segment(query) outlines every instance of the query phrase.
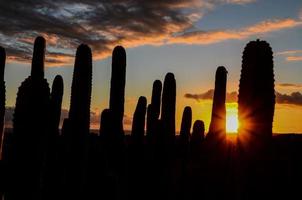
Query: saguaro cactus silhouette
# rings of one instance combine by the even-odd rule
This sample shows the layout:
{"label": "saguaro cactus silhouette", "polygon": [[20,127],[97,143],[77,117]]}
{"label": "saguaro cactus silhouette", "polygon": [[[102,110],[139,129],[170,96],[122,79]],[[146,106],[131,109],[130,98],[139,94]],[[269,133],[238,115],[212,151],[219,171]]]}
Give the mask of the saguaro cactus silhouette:
{"label": "saguaro cactus silhouette", "polygon": [[63,93],[64,86],[63,85],[63,80],[62,76],[58,75],[57,75],[54,80],[53,82],[51,94],[50,99],[50,105],[51,109],[50,113],[51,117],[50,116],[51,126],[51,130],[52,130],[57,133],[58,133],[61,114],[61,109]]}
{"label": "saguaro cactus silhouette", "polygon": [[240,134],[264,138],[271,138],[272,134],[272,127],[274,112],[275,101],[273,60],[273,53],[269,43],[258,40],[249,42],[246,46],[243,53],[242,62],[241,78],[240,79],[238,101],[238,113],[240,125],[239,130]]}
{"label": "saguaro cactus silhouette", "polygon": [[204,134],[205,130],[204,122],[200,120],[197,120],[194,122],[193,129],[191,137],[191,142],[193,143],[197,143],[201,142],[204,138]]}
{"label": "saguaro cactus silhouette", "polygon": [[76,127],[77,132],[81,134],[89,134],[90,118],[90,108],[91,98],[92,76],[92,58],[91,49],[86,45],[83,44],[78,47],[76,54],[72,84],[71,95],[70,107],[69,114],[69,119],[71,124]]}
{"label": "saguaro cactus silhouette", "polygon": [[45,39],[42,37],[37,37],[34,44],[34,49],[33,53],[31,74],[21,85],[18,90],[14,116],[13,121],[13,127],[11,152],[8,159],[14,167],[11,168],[12,172],[11,176],[12,186],[16,190],[13,190],[14,194],[10,193],[8,194],[8,198],[12,195],[17,198],[21,198],[17,195],[24,195],[23,191],[29,192],[27,198],[33,199],[37,198],[37,190],[40,186],[40,172],[44,154],[45,139],[48,126],[49,116],[50,94],[50,90],[46,79],[44,79],[44,68],[45,46]]}
{"label": "saguaro cactus silhouette", "polygon": [[114,48],[112,55],[112,73],[111,77],[110,98],[109,109],[111,110],[112,114],[112,123],[114,124],[113,129],[111,134],[113,134],[124,135],[123,126],[124,104],[125,93],[126,71],[126,53],[125,49],[121,46],[118,46]]}
{"label": "saguaro cactus silhouette", "polygon": [[212,112],[212,116],[209,131],[209,135],[207,135],[211,138],[212,137],[219,139],[223,139],[226,133],[226,107],[225,103],[226,99],[226,88],[227,74],[227,70],[222,66],[221,66],[217,68],[215,79],[215,87],[213,101]]}
{"label": "saguaro cactus silhouette", "polygon": [[2,142],[4,130],[4,124],[5,106],[5,102],[6,98],[5,94],[6,90],[5,88],[4,73],[6,57],[6,54],[5,49],[0,46],[0,157],[1,159],[2,149]]}
{"label": "saguaro cactus silhouette", "polygon": [[82,198],[84,194],[85,167],[85,163],[87,158],[87,143],[89,134],[90,120],[90,107],[91,99],[92,77],[92,55],[91,50],[86,44],[81,44],[77,49],[72,83],[69,116],[64,122],[64,132],[62,133],[65,139],[65,153],[66,186],[66,196],[74,198]]}
{"label": "saguaro cactus silhouette", "polygon": [[135,112],[134,111],[132,126],[132,136],[133,142],[139,144],[143,144],[144,136],[145,121],[146,109],[147,100],[145,97],[141,96],[138,101]]}
{"label": "saguaro cactus silhouette", "polygon": [[192,123],[192,111],[191,107],[187,106],[186,106],[183,112],[181,125],[180,134],[180,140],[182,144],[188,144],[189,140],[191,127]]}
{"label": "saguaro cactus silhouette", "polygon": [[163,127],[163,131],[166,138],[167,139],[173,139],[175,135],[175,118],[176,98],[176,82],[173,73],[167,73],[165,77],[163,89],[162,98],[162,102],[161,119]]}
{"label": "saguaro cactus silhouette", "polygon": [[162,84],[160,80],[155,80],[153,83],[152,93],[151,100],[151,104],[148,105],[147,112],[147,136],[148,140],[155,136],[154,134],[156,134],[156,129],[157,121],[159,120],[160,110],[161,100]]}

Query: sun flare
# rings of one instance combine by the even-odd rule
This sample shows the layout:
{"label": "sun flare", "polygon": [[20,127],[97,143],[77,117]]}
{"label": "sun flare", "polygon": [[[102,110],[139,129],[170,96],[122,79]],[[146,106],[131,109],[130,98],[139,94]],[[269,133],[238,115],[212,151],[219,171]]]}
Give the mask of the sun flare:
{"label": "sun flare", "polygon": [[239,124],[238,119],[238,114],[237,103],[228,103],[226,109],[226,132],[229,134],[236,134],[238,129]]}

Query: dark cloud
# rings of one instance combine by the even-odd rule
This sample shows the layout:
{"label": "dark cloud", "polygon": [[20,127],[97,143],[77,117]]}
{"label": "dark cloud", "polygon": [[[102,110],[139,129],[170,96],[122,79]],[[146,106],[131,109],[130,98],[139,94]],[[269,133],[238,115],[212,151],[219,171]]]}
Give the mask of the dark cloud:
{"label": "dark cloud", "polygon": [[[299,92],[294,92],[290,94],[282,94],[278,92],[276,92],[276,103],[281,104],[289,104],[302,106],[302,94]],[[197,101],[206,100],[213,100],[214,90],[212,89],[200,94],[195,94],[187,93],[183,96],[186,98],[193,99]],[[234,91],[235,92],[227,93],[226,98],[226,102],[231,103],[237,102],[238,93]]]}
{"label": "dark cloud", "polygon": [[287,94],[283,94],[276,92],[276,102],[280,104],[291,104],[298,105],[302,106],[302,94],[299,92],[294,92],[289,95]]}
{"label": "dark cloud", "polygon": [[298,84],[288,83],[281,83],[277,84],[277,87],[284,88],[297,89],[301,89],[302,88],[302,84]]}
{"label": "dark cloud", "polygon": [[[195,94],[187,93],[183,96],[186,98],[188,98],[193,99],[197,101],[204,100],[212,100],[214,95],[214,91],[215,90],[211,89],[205,92],[200,94]],[[226,96],[226,102],[230,103],[237,102],[237,96],[238,96],[237,92],[233,91],[235,92],[227,93]]]}
{"label": "dark cloud", "polygon": [[22,62],[27,61],[31,58],[32,44],[34,39],[38,34],[46,37],[48,45],[46,61],[50,64],[60,65],[72,62],[70,56],[74,54],[76,47],[81,43],[85,43],[93,47],[95,59],[102,58],[108,56],[114,46],[118,44],[121,44],[127,47],[132,47],[149,44],[155,45],[164,43],[164,41],[178,33],[182,33],[194,29],[194,22],[199,19],[206,12],[212,9],[216,4],[242,4],[254,2],[254,0],[142,0],[44,0],[8,0],[10,1],[0,0],[0,44],[6,48],[10,60]]}
{"label": "dark cloud", "polygon": [[[47,60],[50,63],[63,63],[66,54],[69,55],[65,49],[73,51],[81,43],[90,44],[100,57],[112,49],[113,45],[124,42],[131,46],[135,46],[138,41],[148,43],[146,40],[152,40],[154,35],[164,35],[183,30],[191,26],[192,20],[191,15],[196,12],[196,7],[190,7],[194,4],[195,0],[155,0],[151,1],[135,0],[113,0],[109,1],[105,0],[42,0],[38,1],[32,0],[12,0],[8,1],[0,1],[0,44],[6,48],[9,56],[18,61],[23,61],[28,60],[31,56],[33,38],[39,35],[44,35],[48,40],[48,56],[52,58]],[[54,54],[54,50],[61,52],[61,58]]]}

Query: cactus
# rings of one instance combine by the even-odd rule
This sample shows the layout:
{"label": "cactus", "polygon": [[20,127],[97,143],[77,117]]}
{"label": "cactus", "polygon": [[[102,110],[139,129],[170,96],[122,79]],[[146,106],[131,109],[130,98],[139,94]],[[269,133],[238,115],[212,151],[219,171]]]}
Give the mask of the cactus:
{"label": "cactus", "polygon": [[163,127],[163,133],[165,138],[171,141],[175,136],[175,118],[176,98],[176,82],[173,73],[167,73],[165,77],[163,89],[162,98],[162,102],[161,119]]}
{"label": "cactus", "polygon": [[132,136],[133,142],[139,144],[143,144],[144,136],[145,121],[146,109],[147,100],[145,97],[141,96],[138,101],[136,109],[133,116],[132,129]]}
{"label": "cactus", "polygon": [[200,120],[197,120],[194,122],[193,129],[191,137],[191,143],[198,144],[200,144],[204,139],[204,135],[205,129],[204,122]]}
{"label": "cactus", "polygon": [[221,66],[217,68],[215,80],[215,87],[213,101],[212,112],[212,116],[209,131],[208,137],[213,137],[218,139],[222,139],[225,137],[226,133],[226,108],[225,104],[226,98],[226,88],[227,74],[227,70],[222,66]]}
{"label": "cactus", "polygon": [[249,42],[246,46],[243,53],[242,62],[241,78],[240,79],[238,101],[238,115],[240,123],[239,133],[245,135],[260,137],[264,139],[268,139],[272,137],[272,127],[274,112],[275,101],[273,60],[273,53],[269,43],[258,40]]}
{"label": "cactus", "polygon": [[121,46],[116,46],[113,51],[112,56],[112,73],[111,77],[110,98],[109,109],[111,110],[112,114],[112,122],[114,125],[113,127],[112,134],[124,135],[123,126],[124,104],[125,93],[126,71],[126,54],[125,49]]}
{"label": "cactus", "polygon": [[54,80],[53,82],[51,94],[50,99],[50,108],[51,106],[50,115],[51,115],[50,119],[51,123],[51,128],[49,128],[55,132],[55,133],[59,133],[59,126],[61,114],[61,109],[63,93],[64,86],[63,85],[63,80],[62,76],[58,75],[57,75]]}
{"label": "cactus", "polygon": [[69,115],[69,119],[71,124],[76,132],[82,135],[86,135],[89,133],[90,119],[90,107],[91,99],[92,77],[92,58],[91,49],[86,45],[83,44],[78,47],[76,54],[72,84],[71,93],[71,97]]}
{"label": "cactus", "polygon": [[4,132],[4,128],[5,102],[6,98],[5,93],[6,91],[4,77],[4,73],[6,57],[5,49],[1,47],[0,48],[0,158],[1,160],[2,150],[2,141]]}
{"label": "cactus", "polygon": [[180,132],[180,140],[183,145],[188,144],[190,135],[190,131],[192,122],[192,111],[191,107],[187,106],[184,109],[182,117],[181,127]]}
{"label": "cactus", "polygon": [[149,141],[156,133],[156,125],[159,118],[160,111],[161,97],[162,88],[162,84],[160,80],[156,80],[153,82],[152,95],[151,100],[151,104],[148,105],[147,112],[147,137]]}
{"label": "cactus", "polygon": [[44,73],[45,39],[42,37],[37,37],[34,44],[31,75],[22,83],[18,90],[17,97],[13,119],[13,129],[10,154],[8,152],[8,160],[13,165],[12,169],[11,180],[15,183],[19,184],[12,186],[14,194],[8,194],[8,196],[13,195],[17,195],[16,199],[19,199],[18,195],[19,191],[31,191],[26,198],[33,199],[36,194],[32,191],[36,191],[41,186],[39,185],[40,179],[40,174],[43,161],[47,131],[49,119],[50,91],[47,81],[44,77]]}

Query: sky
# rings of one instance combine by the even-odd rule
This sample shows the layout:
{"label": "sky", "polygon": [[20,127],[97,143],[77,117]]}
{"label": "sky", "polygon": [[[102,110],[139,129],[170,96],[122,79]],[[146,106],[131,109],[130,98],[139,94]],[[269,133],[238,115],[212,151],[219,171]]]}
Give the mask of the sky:
{"label": "sky", "polygon": [[[249,41],[257,39],[265,40],[270,43],[274,53],[274,61],[276,101],[273,132],[278,133],[302,133],[302,18],[302,0],[155,0],[151,1],[135,0],[114,0],[110,1],[100,0],[51,0],[13,0],[8,1],[0,0],[0,45],[6,48],[8,58],[5,71],[6,91],[6,107],[14,107],[17,90],[21,83],[30,73],[30,63],[34,38],[40,34],[47,39],[47,47],[45,75],[50,85],[57,74],[63,75],[64,81],[63,113],[62,118],[66,116],[68,112],[75,51],[78,45],[82,43],[88,44],[93,49],[93,83],[91,109],[91,129],[99,129],[99,115],[102,110],[108,107],[111,70],[111,52],[115,45],[123,45],[127,52],[127,64],[125,117],[124,121],[125,129],[130,129],[132,117],[139,96],[146,96],[149,103],[152,89],[152,84],[155,79],[163,80],[166,73],[171,71],[175,74],[177,89],[177,96],[176,125],[179,130],[183,108],[188,105],[193,108],[193,120],[202,119],[208,127],[210,120],[215,73],[217,66],[224,66],[228,69],[227,97],[227,115],[229,121],[236,119],[237,99],[237,94],[240,75],[242,53],[245,46]],[[7,114],[7,121],[11,120],[11,113]],[[13,112],[12,108],[7,112]]]}

